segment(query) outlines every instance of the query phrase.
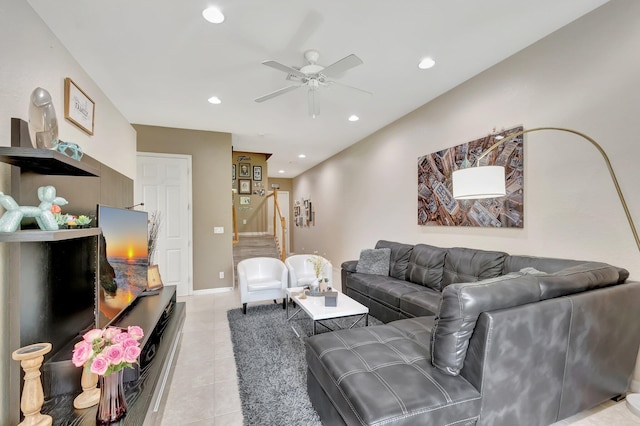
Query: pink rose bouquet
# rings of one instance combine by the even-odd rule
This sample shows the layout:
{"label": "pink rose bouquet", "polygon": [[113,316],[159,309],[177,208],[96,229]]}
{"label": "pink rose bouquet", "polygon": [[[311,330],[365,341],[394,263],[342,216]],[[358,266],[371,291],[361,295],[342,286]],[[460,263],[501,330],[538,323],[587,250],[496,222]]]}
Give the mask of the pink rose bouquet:
{"label": "pink rose bouquet", "polygon": [[131,368],[133,364],[137,362],[141,351],[139,341],[144,335],[143,330],[137,326],[129,326],[126,330],[113,327],[103,329],[93,329],[85,333],[82,340],[74,346],[72,361],[76,367],[88,367],[92,373],[107,376],[114,372],[118,372],[127,367]]}

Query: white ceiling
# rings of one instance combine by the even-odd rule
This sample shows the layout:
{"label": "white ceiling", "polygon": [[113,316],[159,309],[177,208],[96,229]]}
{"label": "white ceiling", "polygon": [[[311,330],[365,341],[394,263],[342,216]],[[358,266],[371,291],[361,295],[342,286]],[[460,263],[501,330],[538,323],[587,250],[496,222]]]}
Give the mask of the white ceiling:
{"label": "white ceiling", "polygon": [[[270,153],[269,177],[294,177],[573,20],[607,2],[603,0],[357,0],[90,0],[27,0],[119,110],[132,123],[233,133],[234,150]],[[291,84],[284,73],[260,64],[267,59],[298,67],[305,64],[303,53],[311,48],[320,51],[320,64],[326,66],[354,52],[365,63],[349,70],[336,80],[374,93],[371,97],[338,85],[321,89],[320,114],[315,120],[308,115],[306,89],[301,88],[260,104],[253,99]],[[216,26],[202,19],[201,11],[209,5],[216,5],[225,13],[226,21]],[[438,62],[431,70],[419,70],[416,65],[423,56],[430,56]],[[223,102],[212,106],[206,99],[215,95]],[[346,121],[352,113],[361,117],[357,123]]]}

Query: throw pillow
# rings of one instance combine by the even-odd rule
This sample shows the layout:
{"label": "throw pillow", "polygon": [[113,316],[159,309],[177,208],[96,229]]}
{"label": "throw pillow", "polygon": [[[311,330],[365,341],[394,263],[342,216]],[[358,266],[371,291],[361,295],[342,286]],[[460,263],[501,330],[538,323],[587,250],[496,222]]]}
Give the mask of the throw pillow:
{"label": "throw pillow", "polygon": [[526,267],[522,269],[521,268],[520,273],[527,275],[542,276],[544,276],[549,275],[546,272],[538,270],[532,267]]}
{"label": "throw pillow", "polygon": [[391,251],[390,248],[382,248],[380,249],[366,249],[362,250],[356,267],[356,272],[360,273],[389,276],[390,258]]}

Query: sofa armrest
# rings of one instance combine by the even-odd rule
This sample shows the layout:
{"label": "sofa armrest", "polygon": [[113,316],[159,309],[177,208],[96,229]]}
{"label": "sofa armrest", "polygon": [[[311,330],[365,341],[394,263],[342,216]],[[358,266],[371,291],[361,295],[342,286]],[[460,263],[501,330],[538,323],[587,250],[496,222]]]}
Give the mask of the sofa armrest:
{"label": "sofa armrest", "polygon": [[467,351],[469,340],[473,332],[479,315],[484,312],[512,307],[539,301],[540,293],[537,277],[518,273],[511,273],[504,276],[471,283],[454,283],[444,288],[441,297],[439,311],[436,317],[432,335],[432,361],[433,365],[447,375],[458,375],[463,366]]}
{"label": "sofa armrest", "polygon": [[346,271],[349,272],[356,272],[356,269],[358,262],[357,260],[349,260],[351,261],[346,261],[342,263],[341,268]]}

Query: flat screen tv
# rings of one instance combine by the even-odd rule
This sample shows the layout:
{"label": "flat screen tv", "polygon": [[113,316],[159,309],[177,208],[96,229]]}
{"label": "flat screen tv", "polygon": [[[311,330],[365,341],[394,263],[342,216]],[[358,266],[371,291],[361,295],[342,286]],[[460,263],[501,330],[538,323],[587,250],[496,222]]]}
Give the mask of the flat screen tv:
{"label": "flat screen tv", "polygon": [[99,282],[97,292],[96,326],[102,328],[111,323],[123,313],[147,287],[148,253],[148,238],[147,212],[109,207],[102,205],[98,205],[98,225],[102,230],[99,247]]}

